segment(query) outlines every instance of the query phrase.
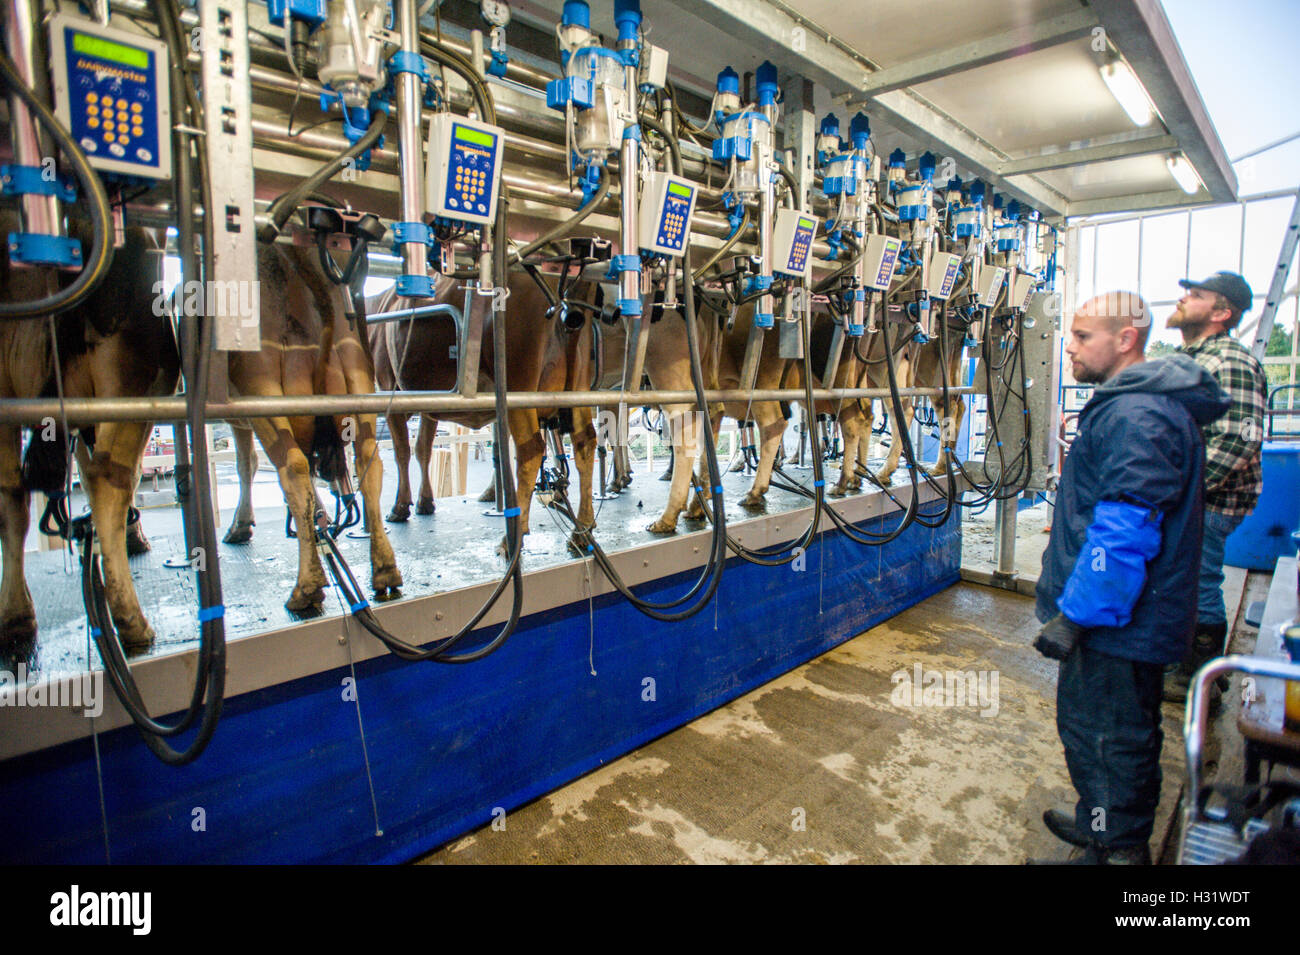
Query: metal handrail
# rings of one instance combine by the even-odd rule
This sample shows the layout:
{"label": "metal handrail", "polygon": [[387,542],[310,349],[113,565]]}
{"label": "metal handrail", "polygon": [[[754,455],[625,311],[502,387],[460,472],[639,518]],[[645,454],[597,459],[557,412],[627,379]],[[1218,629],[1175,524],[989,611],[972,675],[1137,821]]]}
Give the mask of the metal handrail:
{"label": "metal handrail", "polygon": [[1236,672],[1291,681],[1300,681],[1300,663],[1289,663],[1255,656],[1233,655],[1209,661],[1194,675],[1184,719],[1184,731],[1188,786],[1184,796],[1183,825],[1180,837],[1179,858],[1183,857],[1189,830],[1197,818],[1198,795],[1202,784],[1202,755],[1205,731],[1208,721],[1210,700],[1208,690],[1209,684],[1223,674]]}

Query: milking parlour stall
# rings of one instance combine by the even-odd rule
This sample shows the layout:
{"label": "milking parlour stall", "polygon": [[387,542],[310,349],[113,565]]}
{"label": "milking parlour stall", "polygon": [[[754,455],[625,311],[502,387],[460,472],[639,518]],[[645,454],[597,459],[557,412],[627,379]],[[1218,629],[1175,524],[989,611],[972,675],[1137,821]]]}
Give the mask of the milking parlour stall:
{"label": "milking parlour stall", "polygon": [[[1026,584],[1013,565],[1016,509],[1054,489],[1059,469],[1060,318],[1074,308],[1065,217],[1172,202],[1141,162],[1177,153],[1196,166],[1202,203],[1233,198],[1233,183],[1157,6],[1142,0],[935,4],[853,17],[829,2],[756,0],[249,0],[8,0],[4,6],[3,210],[8,238],[0,281],[0,529],[0,806],[10,821],[0,852],[8,864],[369,863],[470,859],[531,806],[555,809],[548,833],[571,839],[602,786],[660,774],[646,746],[694,732],[705,792],[731,792],[736,818],[760,811],[764,756],[733,754],[754,778],[731,773],[732,746],[818,746],[817,732],[902,733],[891,712],[976,721],[1010,711],[997,651],[934,697],[923,664],[899,657],[879,681],[837,677],[799,696],[804,665],[835,668],[936,601],[974,601],[948,612],[990,628]],[[639,836],[605,861],[918,861],[887,835],[876,850],[775,845],[618,791],[602,804]],[[1034,77],[1075,69],[1106,94],[1099,70],[1133,67],[1149,83],[1168,132],[1133,138],[1115,101],[1046,108]],[[963,522],[997,513],[995,568],[963,572]],[[1118,157],[1135,166],[1104,189],[1048,170]],[[867,751],[822,759],[818,771],[876,786]],[[788,692],[816,704],[778,732],[761,702]],[[482,862],[582,859],[521,845]],[[771,796],[776,830],[798,833],[799,809]],[[1008,119],[1026,97],[1048,128]],[[1060,763],[1049,715],[1036,746]]]}

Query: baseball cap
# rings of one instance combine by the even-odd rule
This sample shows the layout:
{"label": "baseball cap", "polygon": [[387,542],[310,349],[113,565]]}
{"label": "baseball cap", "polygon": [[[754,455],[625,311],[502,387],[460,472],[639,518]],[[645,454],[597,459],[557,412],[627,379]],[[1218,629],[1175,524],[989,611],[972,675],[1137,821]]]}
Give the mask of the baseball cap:
{"label": "baseball cap", "polygon": [[1180,280],[1178,284],[1187,289],[1199,288],[1219,293],[1235,307],[1244,313],[1251,308],[1253,298],[1251,288],[1240,274],[1227,271],[1218,271],[1203,281]]}

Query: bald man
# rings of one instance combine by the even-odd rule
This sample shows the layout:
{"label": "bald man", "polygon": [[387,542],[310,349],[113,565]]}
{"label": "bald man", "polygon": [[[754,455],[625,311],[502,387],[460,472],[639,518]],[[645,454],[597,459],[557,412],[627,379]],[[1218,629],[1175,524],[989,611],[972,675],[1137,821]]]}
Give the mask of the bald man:
{"label": "bald man", "polygon": [[1159,761],[1162,739],[1160,708],[1164,665],[1182,660],[1194,626],[1204,503],[1204,447],[1199,428],[1223,414],[1230,403],[1212,375],[1184,355],[1146,362],[1144,352],[1151,319],[1147,304],[1134,293],[1116,292],[1090,300],[1072,318],[1066,350],[1076,381],[1098,385],[1079,417],[1078,433],[1063,464],[1051,532],[1037,588],[1037,615],[1045,624],[1034,646],[1059,663],[1057,722],[1070,776],[1079,798],[1072,813],[1048,809],[1043,821],[1055,835],[1085,852],[1070,861],[1087,864],[1147,864],[1161,779]]}

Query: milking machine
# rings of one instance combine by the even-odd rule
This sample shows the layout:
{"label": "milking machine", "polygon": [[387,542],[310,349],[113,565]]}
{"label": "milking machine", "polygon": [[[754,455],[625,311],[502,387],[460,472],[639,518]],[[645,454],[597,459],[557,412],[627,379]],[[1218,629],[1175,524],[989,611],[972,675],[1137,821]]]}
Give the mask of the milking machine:
{"label": "milking machine", "polygon": [[[1028,301],[1052,275],[1029,254],[1047,232],[1033,211],[985,203],[984,184],[936,186],[934,156],[925,154],[911,173],[900,150],[882,165],[865,114],[853,116],[844,143],[834,115],[823,120],[814,141],[821,191],[808,195],[779,159],[777,129],[783,97],[772,62],[756,67],[752,92],[730,66],[720,72],[704,126],[688,120],[667,77],[667,52],[649,43],[638,0],[615,0],[612,43],[595,32],[586,2],[566,0],[556,31],[560,77],[548,78],[506,55],[509,7],[485,3],[489,65],[480,42],[444,41],[419,25],[416,0],[266,0],[267,29],[251,29],[246,5],[203,0],[183,14],[176,0],[156,0],[150,8],[162,38],[63,12],[49,21],[54,105],[40,92],[40,76],[13,51],[18,19],[5,20],[10,57],[0,61],[15,123],[15,165],[2,170],[6,193],[22,194],[23,232],[10,240],[11,259],[44,268],[80,268],[70,284],[39,302],[0,305],[0,317],[38,317],[75,307],[106,272],[126,188],[172,181],[183,280],[243,281],[256,272],[256,240],[311,243],[363,340],[367,323],[450,317],[457,323],[457,391],[428,397],[430,409],[489,400],[476,394],[484,323],[494,321],[495,472],[506,523],[506,569],[485,603],[456,633],[431,644],[395,636],[383,626],[333,538],[359,514],[345,487],[332,522],[321,512],[309,530],[350,615],[402,660],[462,663],[490,654],[516,630],[522,605],[521,514],[509,461],[505,289],[510,268],[522,268],[547,292],[549,318],[576,332],[604,310],[627,328],[620,406],[639,401],[652,322],[685,320],[695,405],[708,422],[696,306],[719,287],[732,312],[752,301],[755,313],[742,362],[740,392],[753,394],[768,329],[776,328],[780,357],[803,362],[804,389],[788,394],[814,408],[814,378],[831,391],[847,344],[863,362],[870,333],[883,336],[892,416],[904,421],[895,353],[935,337],[946,347],[950,316],[984,352],[993,449],[1004,454],[996,435],[993,376],[1025,369],[1017,335]],[[181,719],[167,726],[150,718],[113,634],[89,521],[71,522],[81,536],[87,614],[109,677],[152,749],[170,763],[191,760],[209,740],[222,706],[224,630],[204,434],[206,400],[224,400],[222,351],[260,347],[256,320],[185,313],[180,318],[188,436],[178,428],[178,492],[185,507],[186,548],[208,554],[198,573],[202,631],[195,693]],[[550,475],[555,505],[574,525],[574,542],[637,609],[657,620],[681,620],[706,607],[718,587],[728,551],[765,566],[786,565],[813,543],[823,509],[852,540],[876,546],[895,539],[915,520],[933,527],[960,500],[951,463],[942,516],[920,510],[916,455],[902,434],[913,492],[892,532],[860,530],[824,502],[824,422],[809,420],[813,510],[808,527],[787,545],[751,550],[728,533],[713,434],[704,425],[712,540],[700,573],[683,595],[660,602],[637,597],[567,503],[565,467]],[[361,293],[370,253],[387,240],[401,263],[395,291],[412,307],[368,316]],[[254,146],[316,161],[267,206],[254,200]],[[363,194],[394,172],[398,185],[391,222],[330,197],[328,183],[341,176]],[[1029,473],[1026,446],[980,484],[965,475],[978,496],[1004,496]],[[578,205],[525,241],[512,236],[507,210],[522,220],[540,203],[559,207]],[[824,297],[834,317],[830,351],[813,374],[811,306]],[[83,250],[64,233],[60,208],[78,197],[91,212],[92,246]],[[509,586],[512,590],[509,617],[495,634],[470,650],[464,643]],[[47,183],[30,172],[48,152],[43,135],[55,141],[76,179]],[[499,119],[492,84],[504,78],[536,98],[532,126],[515,98]],[[320,121],[342,134],[290,129],[302,94],[321,105]],[[467,282],[464,305],[427,304],[443,275]],[[592,215],[610,212],[617,201],[615,238],[577,234]],[[278,97],[295,100],[284,133],[264,118]],[[603,285],[605,309],[571,295],[579,282]],[[706,233],[716,241],[701,266],[691,260],[693,238]],[[321,416],[346,413],[344,396],[321,397]],[[198,725],[198,736],[180,753],[165,741]],[[1004,323],[1001,364],[993,365],[994,322]],[[747,454],[758,464],[759,442],[750,422]],[[185,40],[196,23],[205,42],[190,50]],[[813,165],[792,168],[815,190]],[[562,176],[537,171],[559,155]],[[114,0],[141,17],[142,0]],[[680,141],[703,146],[683,159]],[[827,246],[833,266],[814,262]]]}
{"label": "milking machine", "polygon": [[[126,189],[141,191],[171,181],[180,236],[182,282],[213,273],[213,217],[204,216],[203,255],[196,254],[194,189],[197,184],[207,209],[212,209],[210,168],[202,149],[192,159],[189,136],[203,128],[205,112],[190,78],[182,68],[187,50],[179,35],[179,9],[173,0],[159,0],[153,5],[162,41],[111,24],[107,5],[99,5],[96,20],[62,12],[48,19],[42,37],[39,3],[12,3],[5,15],[6,55],[0,57],[0,73],[10,95],[11,130],[15,163],[2,171],[6,195],[21,195],[23,231],[8,236],[10,267],[80,269],[72,283],[42,299],[0,306],[0,318],[51,316],[51,339],[58,342],[52,316],[82,304],[107,274],[114,243],[120,241]],[[100,564],[100,543],[88,514],[59,522],[66,538],[81,548],[82,596],[90,631],[111,684],[150,749],[165,762],[179,766],[202,753],[215,730],[222,709],[225,672],[225,632],[206,450],[204,405],[210,380],[213,322],[189,307],[178,321],[188,430],[176,429],[176,487],[183,511],[185,538],[200,598],[200,637],[193,692],[186,710],[172,723],[161,723],[150,715],[129,668],[108,608]],[[55,170],[51,139],[82,188],[91,219],[92,247],[87,254],[67,232],[60,203],[76,201],[76,187]],[[197,725],[196,733],[182,749],[167,742]],[[65,395],[57,350],[55,376],[61,412]],[[43,58],[50,65],[51,81],[36,66]],[[109,189],[117,201],[110,209]]]}

